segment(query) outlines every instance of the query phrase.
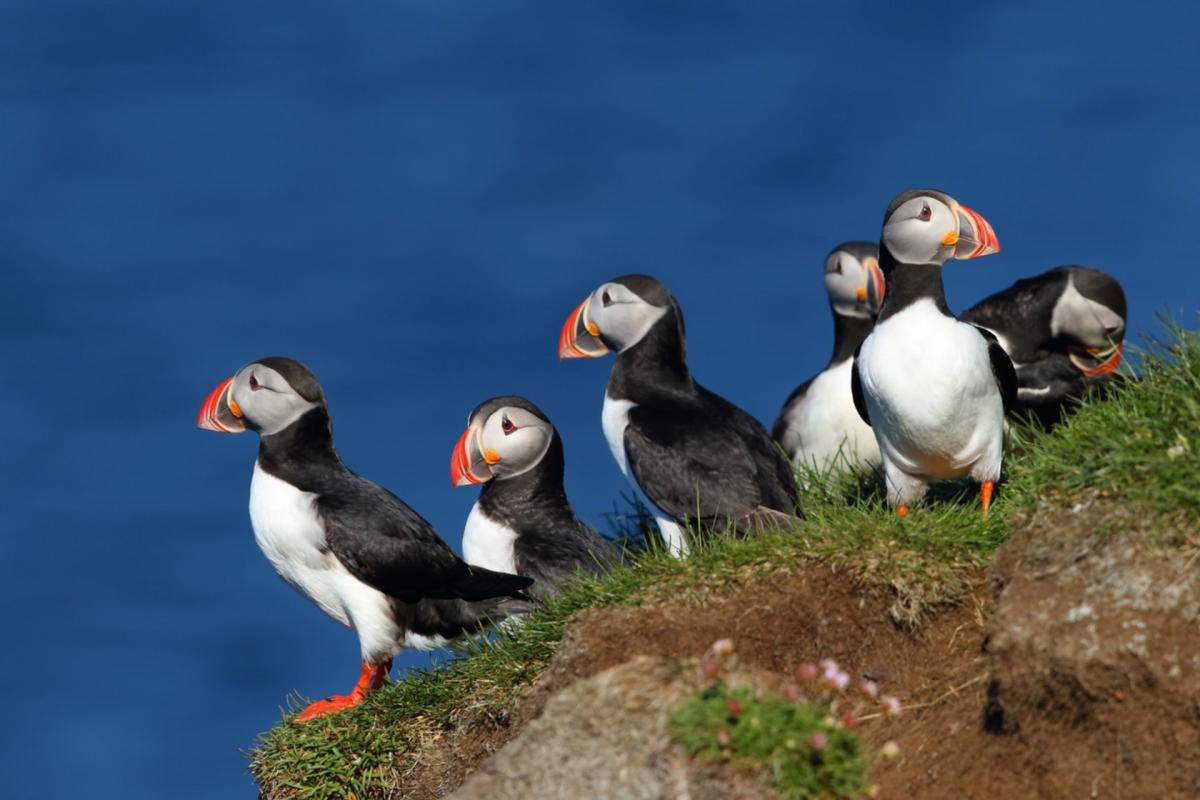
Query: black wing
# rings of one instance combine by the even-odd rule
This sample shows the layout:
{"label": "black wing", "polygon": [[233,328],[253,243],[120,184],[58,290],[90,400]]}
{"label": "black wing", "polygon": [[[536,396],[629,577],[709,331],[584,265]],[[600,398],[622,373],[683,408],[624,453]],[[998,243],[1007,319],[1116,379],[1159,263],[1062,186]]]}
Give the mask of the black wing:
{"label": "black wing", "polygon": [[991,367],[1001,393],[1004,412],[1008,413],[1016,406],[1018,383],[1016,372],[1011,359],[990,330],[974,325],[987,342]]}
{"label": "black wing", "polygon": [[861,344],[854,354],[851,371],[851,386],[853,401],[855,408],[863,422],[869,426],[871,425],[860,379],[857,364],[859,353],[861,349]]}
{"label": "black wing", "polygon": [[619,560],[616,546],[578,519],[565,520],[551,528],[540,527],[535,531],[522,528],[514,544],[515,571],[535,579],[533,594],[540,598],[554,595],[562,588],[563,584],[580,573],[591,575],[601,575]]}
{"label": "black wing", "polygon": [[761,506],[793,514],[797,503],[795,477],[787,460],[762,426],[745,412],[698,386],[698,402],[665,406],[639,405],[631,409],[624,437],[625,450],[633,474],[646,496],[663,511],[681,521],[739,519]]}
{"label": "black wing", "polygon": [[532,579],[469,566],[450,549],[428,522],[393,494],[371,482],[351,474],[335,493],[319,495],[317,510],[324,526],[327,544],[333,553],[352,575],[385,594],[412,602],[422,598],[478,600],[518,593],[532,583]]}

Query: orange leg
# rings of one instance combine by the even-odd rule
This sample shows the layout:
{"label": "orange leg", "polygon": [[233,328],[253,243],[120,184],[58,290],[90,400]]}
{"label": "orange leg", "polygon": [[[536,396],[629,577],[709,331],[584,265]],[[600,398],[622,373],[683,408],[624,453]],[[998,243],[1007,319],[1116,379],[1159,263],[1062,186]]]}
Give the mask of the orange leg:
{"label": "orange leg", "polygon": [[908,513],[908,508],[906,504],[901,504],[897,507],[896,512],[899,517],[906,517]]}
{"label": "orange leg", "polygon": [[981,501],[983,513],[983,518],[987,519],[994,489],[994,481],[983,481],[980,488],[981,494]]}
{"label": "orange leg", "polygon": [[295,719],[299,722],[306,722],[319,717],[338,712],[359,705],[368,694],[381,688],[388,676],[392,662],[390,659],[378,665],[363,663],[358,681],[349,695],[337,695],[312,703],[300,712]]}

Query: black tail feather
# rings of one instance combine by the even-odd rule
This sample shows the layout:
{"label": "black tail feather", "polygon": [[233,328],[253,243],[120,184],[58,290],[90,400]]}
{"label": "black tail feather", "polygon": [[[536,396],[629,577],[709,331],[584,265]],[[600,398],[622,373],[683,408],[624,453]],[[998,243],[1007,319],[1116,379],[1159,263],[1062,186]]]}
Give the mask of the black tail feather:
{"label": "black tail feather", "polygon": [[469,575],[455,584],[455,588],[462,599],[474,601],[507,596],[528,599],[524,591],[534,583],[532,578],[494,571],[471,565]]}

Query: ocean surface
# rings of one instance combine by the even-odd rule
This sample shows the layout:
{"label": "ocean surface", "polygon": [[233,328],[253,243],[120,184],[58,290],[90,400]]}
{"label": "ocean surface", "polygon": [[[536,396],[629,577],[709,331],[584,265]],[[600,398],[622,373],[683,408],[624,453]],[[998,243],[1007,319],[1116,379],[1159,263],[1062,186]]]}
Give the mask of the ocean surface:
{"label": "ocean surface", "polygon": [[[276,722],[289,691],[316,697],[348,690],[358,673],[357,640],[276,579],[253,542],[246,506],[256,440],[195,431],[195,413],[208,391],[248,360],[276,353],[304,360],[324,384],[345,462],[403,496],[457,548],[475,491],[449,486],[449,454],[471,408],[490,395],[523,393],[548,412],[566,441],[568,491],[581,515],[602,528],[623,486],[598,425],[609,362],[557,362],[556,342],[564,317],[598,283],[626,272],[652,272],[673,290],[685,311],[694,375],[769,425],[787,394],[828,360],[832,332],[820,275],[825,253],[842,239],[876,239],[888,199],[911,186],[938,186],[989,218],[1004,246],[1001,255],[945,269],[953,309],[1058,263],[1084,263],[1114,272],[1128,292],[1133,334],[1156,331],[1159,311],[1196,325],[1200,270],[1192,254],[1200,208],[1200,4],[1053,2],[983,6],[908,3],[424,2],[37,2],[0,3],[0,367],[2,375],[0,594],[5,620],[0,675],[7,719],[0,735],[0,797],[252,798],[244,750]],[[429,655],[408,654],[401,665],[429,665]]]}

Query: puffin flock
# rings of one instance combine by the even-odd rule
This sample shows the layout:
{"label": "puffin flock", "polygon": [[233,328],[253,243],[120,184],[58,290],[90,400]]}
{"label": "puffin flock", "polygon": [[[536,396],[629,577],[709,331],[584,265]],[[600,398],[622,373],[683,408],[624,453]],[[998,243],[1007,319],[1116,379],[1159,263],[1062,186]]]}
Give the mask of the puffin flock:
{"label": "puffin flock", "polygon": [[[939,190],[919,189],[902,192],[887,206],[879,241],[841,243],[825,259],[824,278],[834,322],[833,352],[828,366],[789,395],[770,433],[745,411],[697,383],[687,366],[682,309],[664,285],[648,275],[626,275],[598,285],[566,318],[558,343],[560,359],[616,356],[604,396],[601,424],[616,463],[654,516],[664,545],[675,557],[687,557],[690,537],[700,532],[738,536],[803,526],[797,482],[852,472],[882,472],[889,504],[902,516],[922,498],[930,481],[969,477],[979,484],[982,512],[986,517],[1000,476],[1009,415],[1024,415],[1048,427],[1062,420],[1074,399],[1111,379],[1122,357],[1127,305],[1119,283],[1103,271],[1068,265],[1022,280],[956,316],[947,308],[941,272],[946,260],[979,258],[1000,251],[997,236],[984,217]],[[579,573],[600,574],[622,558],[618,548],[577,517],[564,492],[564,445],[554,425],[532,401],[516,396],[493,397],[475,407],[451,454],[450,474],[455,486],[481,485],[479,497],[466,519],[460,559],[426,520],[390,491],[350,471],[334,448],[330,413],[320,384],[306,366],[291,358],[269,357],[250,362],[210,392],[198,413],[197,427],[222,433],[256,432],[260,443],[250,488],[249,514],[257,543],[280,577],[335,620],[354,629],[360,641],[362,668],[354,690],[309,704],[295,719],[302,722],[353,707],[386,682],[394,655],[405,647],[431,649],[533,609]]]}

